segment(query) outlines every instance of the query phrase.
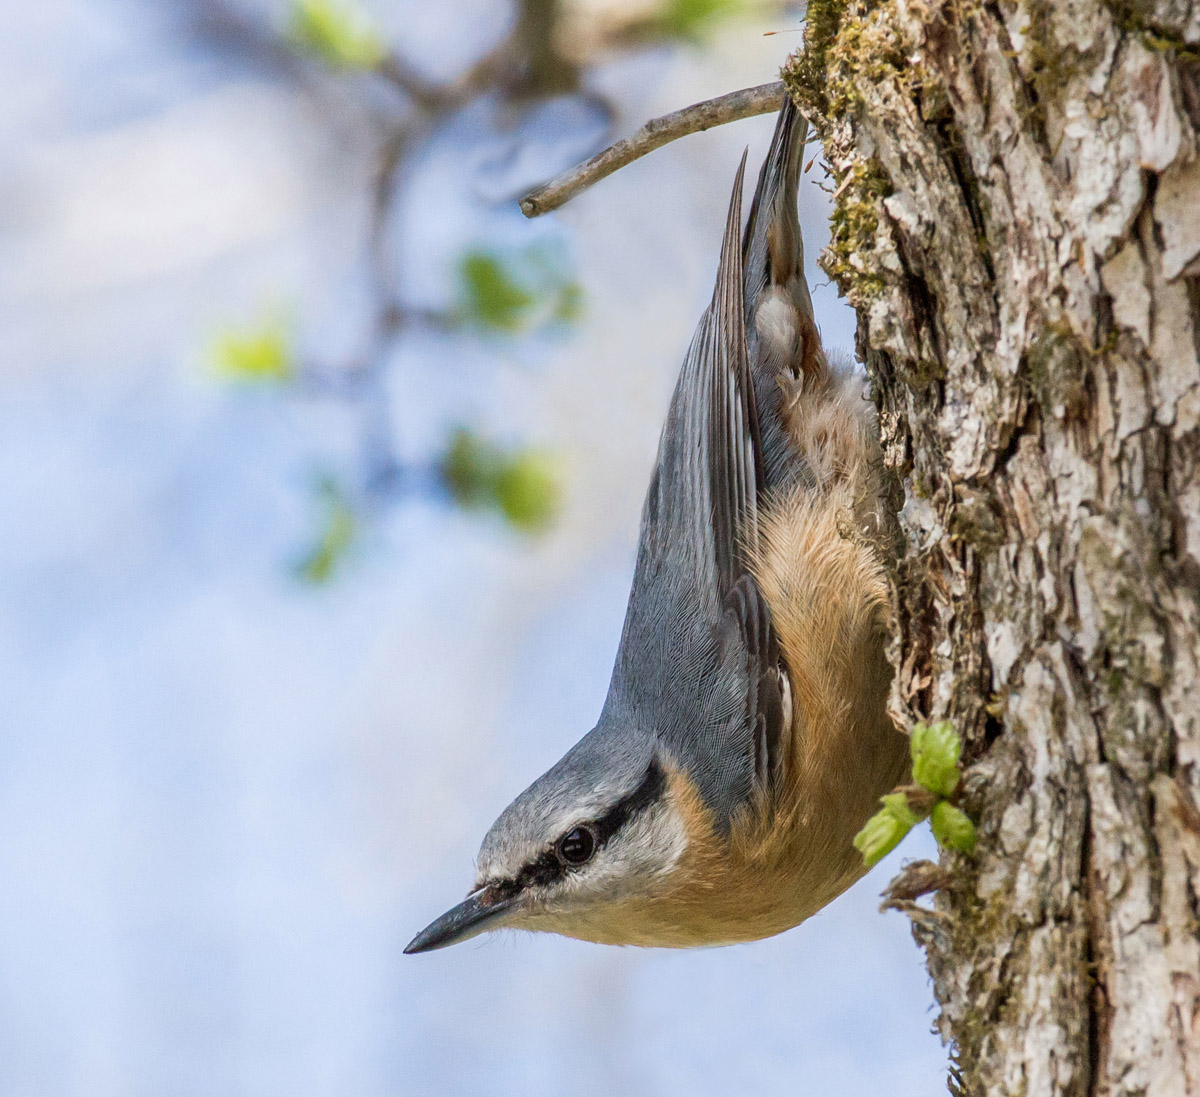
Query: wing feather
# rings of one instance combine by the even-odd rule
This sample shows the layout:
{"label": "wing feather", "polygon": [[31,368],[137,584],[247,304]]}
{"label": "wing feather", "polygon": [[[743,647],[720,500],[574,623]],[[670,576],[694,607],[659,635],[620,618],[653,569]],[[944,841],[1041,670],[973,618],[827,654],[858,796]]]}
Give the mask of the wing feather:
{"label": "wing feather", "polygon": [[690,774],[719,826],[727,829],[736,811],[772,785],[786,719],[786,683],[769,609],[749,571],[759,535],[759,512],[767,486],[759,417],[746,330],[745,274],[740,226],[745,155],[735,177],[713,295],[687,353],[668,415],[644,512],[635,576],[612,685],[601,719],[652,737]]}

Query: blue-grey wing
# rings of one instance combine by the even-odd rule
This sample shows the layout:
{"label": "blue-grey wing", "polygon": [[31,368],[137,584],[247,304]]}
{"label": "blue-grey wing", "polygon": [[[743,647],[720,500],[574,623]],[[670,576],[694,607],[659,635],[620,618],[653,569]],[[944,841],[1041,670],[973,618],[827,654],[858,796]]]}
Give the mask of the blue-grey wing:
{"label": "blue-grey wing", "polygon": [[688,351],[670,407],[644,512],[635,576],[613,680],[602,721],[654,737],[691,775],[719,825],[726,826],[734,812],[768,782],[782,732],[785,684],[769,610],[749,572],[749,557],[757,541],[759,508],[765,485],[761,435],[746,338],[740,218],[744,157],[735,180],[714,293]]}

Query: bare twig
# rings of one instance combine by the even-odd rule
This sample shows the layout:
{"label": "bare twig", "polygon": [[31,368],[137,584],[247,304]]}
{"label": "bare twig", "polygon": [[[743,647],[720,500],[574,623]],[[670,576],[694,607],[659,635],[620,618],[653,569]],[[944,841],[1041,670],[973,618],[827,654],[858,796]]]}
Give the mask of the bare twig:
{"label": "bare twig", "polygon": [[940,866],[927,860],[906,864],[900,873],[883,892],[881,911],[891,909],[906,911],[913,909],[915,900],[926,894],[950,887],[953,883],[953,877]]}
{"label": "bare twig", "polygon": [[529,194],[520,201],[520,208],[526,217],[532,218],[558,208],[585,189],[637,159],[678,138],[716,126],[780,109],[784,93],[783,83],[778,81],[727,94],[683,109],[650,121],[631,137],[624,139]]}
{"label": "bare twig", "polygon": [[409,96],[418,109],[430,113],[435,113],[443,109],[449,97],[444,88],[430,81],[398,53],[392,52],[383,57],[375,69],[375,73]]}

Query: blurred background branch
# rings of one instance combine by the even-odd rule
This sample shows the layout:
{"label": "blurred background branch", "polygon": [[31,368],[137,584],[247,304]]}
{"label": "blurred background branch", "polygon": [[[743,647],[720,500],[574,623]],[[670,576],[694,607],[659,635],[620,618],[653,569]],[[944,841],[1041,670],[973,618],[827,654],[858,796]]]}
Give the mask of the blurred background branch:
{"label": "blurred background branch", "polygon": [[[234,382],[276,385],[283,394],[348,402],[358,410],[360,449],[359,473],[338,480],[338,508],[322,507],[323,523],[298,573],[312,583],[333,577],[357,538],[356,531],[380,508],[412,493],[473,505],[504,516],[512,527],[528,534],[549,527],[563,492],[562,471],[551,454],[510,444],[508,461],[537,473],[522,478],[519,492],[505,476],[480,476],[471,482],[464,453],[500,453],[496,443],[460,424],[446,438],[441,455],[427,467],[411,467],[402,458],[392,422],[382,410],[387,368],[398,342],[413,331],[477,339],[562,338],[580,316],[584,303],[562,239],[552,234],[519,249],[479,243],[459,257],[456,298],[432,309],[410,303],[395,262],[393,237],[413,164],[444,127],[483,100],[491,107],[493,120],[518,144],[539,103],[568,96],[583,105],[591,134],[605,138],[615,115],[612,101],[588,82],[591,69],[602,59],[672,43],[697,42],[728,18],[787,6],[776,0],[669,0],[633,7],[569,4],[561,0],[519,0],[509,30],[496,44],[450,79],[438,80],[421,71],[354,0],[292,0],[284,16],[273,21],[231,0],[187,0],[191,30],[218,48],[231,51],[309,87],[335,81],[340,85],[333,103],[369,118],[378,152],[370,196],[371,220],[365,242],[374,305],[357,353],[341,361],[317,361],[299,352],[287,322],[274,315],[217,337],[211,352],[219,373]],[[692,130],[764,111],[764,96],[778,98],[778,85],[729,95],[706,108]],[[658,145],[670,139],[674,128],[659,126]],[[326,498],[331,478],[324,475],[319,491]]]}

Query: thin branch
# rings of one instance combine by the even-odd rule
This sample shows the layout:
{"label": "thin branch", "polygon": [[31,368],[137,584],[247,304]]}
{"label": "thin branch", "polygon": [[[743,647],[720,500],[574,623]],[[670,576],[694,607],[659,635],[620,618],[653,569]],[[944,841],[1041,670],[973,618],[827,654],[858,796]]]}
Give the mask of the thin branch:
{"label": "thin branch", "polygon": [[650,121],[631,137],[624,139],[529,194],[520,201],[520,208],[526,217],[532,218],[558,208],[585,189],[637,159],[678,138],[719,125],[778,110],[785,94],[783,82],[778,81],[730,93],[683,109]]}
{"label": "thin branch", "polygon": [[442,110],[448,97],[444,88],[428,79],[398,53],[392,52],[386,55],[373,70],[376,74],[393,85],[409,97],[420,110],[432,113]]}

